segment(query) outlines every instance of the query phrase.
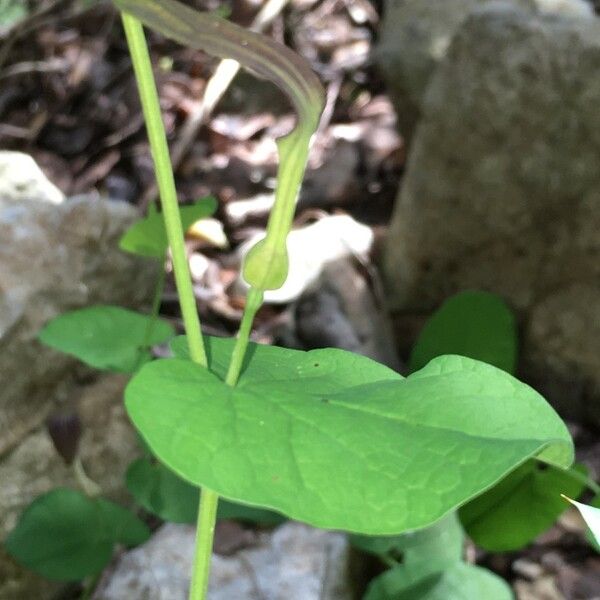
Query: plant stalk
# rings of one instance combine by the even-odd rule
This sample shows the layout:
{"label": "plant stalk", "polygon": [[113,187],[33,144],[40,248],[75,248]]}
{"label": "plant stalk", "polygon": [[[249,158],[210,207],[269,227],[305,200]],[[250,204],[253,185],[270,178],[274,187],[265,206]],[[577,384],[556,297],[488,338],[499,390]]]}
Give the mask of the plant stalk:
{"label": "plant stalk", "polygon": [[154,163],[167,235],[172,256],[174,274],[191,358],[195,362],[206,367],[207,361],[185,249],[182,225],[179,210],[173,172],[171,166],[166,136],[161,114],[158,94],[152,70],[152,66],[142,25],[138,19],[126,13],[122,13],[122,19],[135,74]]}
{"label": "plant stalk", "polygon": [[253,321],[256,314],[262,304],[264,295],[262,291],[256,288],[251,287],[247,295],[246,304],[235,346],[232,355],[225,381],[227,385],[234,386],[236,385],[240,374],[249,340]]}
{"label": "plant stalk", "polygon": [[[154,164],[167,235],[172,256],[174,273],[191,359],[202,366],[207,368],[207,359],[185,250],[182,224],[180,216],[174,179],[153,71],[142,25],[138,19],[126,13],[122,13],[122,19],[136,78]],[[193,568],[189,600],[204,600],[207,592],[218,501],[218,495],[211,490],[202,489],[197,526],[196,551]]]}

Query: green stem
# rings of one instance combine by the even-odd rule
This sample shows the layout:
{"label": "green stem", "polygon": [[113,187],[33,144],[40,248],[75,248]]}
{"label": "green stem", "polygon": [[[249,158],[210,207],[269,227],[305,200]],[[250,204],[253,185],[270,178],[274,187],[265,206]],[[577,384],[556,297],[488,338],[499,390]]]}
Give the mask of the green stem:
{"label": "green stem", "polygon": [[250,288],[247,297],[246,304],[240,327],[228,370],[225,381],[229,386],[236,386],[244,359],[250,336],[253,320],[262,303],[264,295],[262,291],[255,288]]}
{"label": "green stem", "polygon": [[[192,579],[189,600],[204,600],[208,588],[211,556],[218,503],[218,495],[214,492],[204,488],[201,493],[196,539],[196,545]],[[239,377],[248,343],[254,317],[262,303],[263,295],[262,291],[251,288],[249,292],[242,320],[225,381],[230,386],[235,386]]]}
{"label": "green stem", "polygon": [[208,589],[214,534],[219,497],[216,493],[203,487],[201,492],[196,534],[195,556],[192,571],[192,577],[189,595],[189,600],[204,600]]}
{"label": "green stem", "polygon": [[[185,249],[183,233],[174,180],[156,86],[154,80],[151,62],[142,26],[137,19],[126,13],[122,13],[122,19],[135,73],[153,158],[167,235],[172,256],[174,273],[191,359],[202,366],[207,367],[207,361]],[[198,519],[196,549],[189,600],[204,600],[208,584],[218,497],[213,491],[202,490]]]}
{"label": "green stem", "polygon": [[122,13],[122,19],[136,78],[154,164],[167,235],[172,256],[174,273],[183,319],[192,360],[206,367],[207,361],[185,249],[183,233],[173,173],[171,166],[166,136],[161,114],[158,95],[153,75],[151,62],[142,26],[139,20],[126,13]]}

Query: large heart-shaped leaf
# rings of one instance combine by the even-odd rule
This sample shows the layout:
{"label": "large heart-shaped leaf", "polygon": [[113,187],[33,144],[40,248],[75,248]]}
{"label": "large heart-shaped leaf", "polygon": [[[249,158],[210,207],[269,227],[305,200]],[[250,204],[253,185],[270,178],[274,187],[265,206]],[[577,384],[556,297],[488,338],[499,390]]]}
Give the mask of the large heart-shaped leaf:
{"label": "large heart-shaped leaf", "polygon": [[[403,377],[388,367],[362,356],[340,350],[314,350],[306,352],[265,345],[249,343],[241,371],[241,378],[246,382],[271,382],[285,385],[289,382],[299,380],[305,384],[310,383],[312,389],[317,393],[324,391],[336,391],[341,388],[366,384],[376,381],[401,381]],[[236,340],[228,337],[204,336],[205,348],[210,371],[224,381]],[[171,341],[170,348],[177,358],[190,359],[186,336],[178,336]]]}
{"label": "large heart-shaped leaf", "polygon": [[512,600],[514,597],[508,585],[501,579],[485,569],[459,562],[441,573],[419,581],[415,583],[407,583],[402,566],[388,571],[372,581],[363,600]]}
{"label": "large heart-shaped leaf", "polygon": [[423,329],[411,353],[410,362],[411,372],[420,369],[437,356],[448,354],[457,354],[482,361],[502,369],[510,373],[514,372],[517,354],[517,336],[515,320],[513,314],[501,298],[491,293],[479,291],[466,291],[449,298],[430,318]]}
{"label": "large heart-shaped leaf", "polygon": [[37,498],[24,512],[16,527],[10,534],[5,543],[6,549],[19,563],[49,579],[60,581],[74,581],[100,572],[110,561],[115,543],[120,543],[131,546],[143,543],[150,535],[148,528],[135,516],[121,507],[103,499],[91,499],[74,490],[59,488]]}
{"label": "large heart-shaped leaf", "polygon": [[[149,458],[140,458],[132,463],[127,471],[126,480],[127,487],[139,504],[149,512],[154,514],[167,521],[179,523],[195,523],[197,518],[200,494],[199,488],[185,481],[163,465],[156,461]],[[236,519],[266,525],[278,524],[286,520],[283,516],[277,513],[263,509],[220,500],[218,508],[217,519]]]}
{"label": "large heart-shaped leaf", "polygon": [[99,305],[65,313],[50,321],[39,334],[40,341],[53,348],[76,357],[87,364],[98,369],[129,373],[134,371],[138,366],[150,358],[149,347],[165,342],[175,334],[171,325],[164,321],[116,306]]}
{"label": "large heart-shaped leaf", "polygon": [[[153,210],[149,215],[133,224],[122,237],[119,243],[121,249],[134,254],[148,257],[161,258],[165,256],[168,246],[168,240],[163,215]],[[184,231],[188,229],[192,224],[200,219],[211,216],[217,208],[217,201],[211,197],[207,197],[190,205],[180,206],[180,215]]]}
{"label": "large heart-shaped leaf", "polygon": [[545,461],[567,467],[572,462],[573,448],[567,429],[550,406],[535,391],[494,367],[466,358],[454,356],[440,357],[406,380],[374,361],[340,350],[293,351],[253,345],[237,388],[229,388],[217,375],[189,361],[177,359],[158,360],[143,367],[126,388],[127,411],[155,454],[171,469],[194,484],[208,487],[226,498],[273,509],[317,526],[371,534],[393,534],[426,526],[488,488],[528,458],[537,454]]}
{"label": "large heart-shaped leaf", "polygon": [[469,536],[480,546],[490,551],[508,551],[520,548],[532,541],[552,525],[567,506],[559,494],[564,493],[577,498],[584,488],[584,483],[573,477],[566,471],[534,461],[528,461],[491,489],[462,507],[460,511],[461,520]]}

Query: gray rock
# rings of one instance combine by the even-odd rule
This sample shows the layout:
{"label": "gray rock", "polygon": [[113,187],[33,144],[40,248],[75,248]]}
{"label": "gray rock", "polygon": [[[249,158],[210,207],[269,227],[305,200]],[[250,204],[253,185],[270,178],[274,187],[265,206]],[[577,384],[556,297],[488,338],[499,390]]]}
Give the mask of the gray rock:
{"label": "gray rock", "polygon": [[[595,75],[600,67],[600,24],[597,20],[563,19],[532,15],[503,3],[496,3],[473,13],[457,32],[446,57],[429,86],[423,115],[409,158],[407,171],[391,225],[383,263],[391,305],[405,311],[431,310],[452,293],[469,287],[498,292],[518,310],[527,331],[525,360],[542,368],[541,357],[545,353],[544,363],[573,367],[585,379],[583,396],[600,387],[600,346],[589,328],[580,339],[564,320],[586,321],[588,328],[600,321],[600,304],[596,300],[600,286],[600,173],[597,148],[600,143],[600,82]],[[558,337],[548,347],[548,330]],[[565,317],[567,296],[572,303]],[[580,294],[580,285],[590,290]]]}
{"label": "gray rock", "polygon": [[[123,232],[137,217],[135,209],[125,203],[107,201],[93,196],[82,196],[55,204],[43,195],[38,199],[28,194],[26,202],[17,194],[0,196],[0,343],[0,456],[15,445],[46,418],[53,403],[53,395],[68,395],[68,380],[75,364],[74,360],[44,347],[35,340],[43,324],[66,310],[99,303],[109,303],[135,307],[145,303],[151,296],[157,265],[121,252],[118,248],[118,241]],[[0,154],[0,161],[6,164],[7,156]],[[44,189],[40,183],[35,189]],[[17,158],[19,164],[25,159]]]}
{"label": "gray rock", "polygon": [[[415,128],[421,117],[426,90],[437,67],[445,57],[454,34],[472,11],[493,0],[387,0],[378,45],[375,51],[375,58],[387,82],[390,93],[397,110],[400,131],[407,142],[412,140]],[[585,0],[511,0],[514,5],[528,10],[569,16],[590,17],[594,14],[591,5]]]}
{"label": "gray rock", "polygon": [[327,264],[315,285],[304,293],[295,305],[294,316],[294,334],[298,341],[297,345],[305,349],[335,347],[361,354],[384,364],[400,372],[403,368],[397,354],[390,320],[383,304],[383,296],[380,283],[375,272],[370,279],[361,268],[351,259],[345,258]]}
{"label": "gray rock", "polygon": [[[104,375],[97,381],[89,385],[77,387],[71,390],[72,401],[82,421],[82,436],[80,444],[80,457],[88,475],[100,486],[104,495],[118,501],[128,500],[124,490],[124,475],[129,464],[139,453],[138,441],[125,413],[122,397],[126,378],[119,375]],[[21,512],[35,497],[59,486],[77,488],[77,482],[71,468],[67,466],[55,450],[45,429],[41,428],[27,435],[14,450],[6,454],[0,461],[0,540],[4,539],[16,523]],[[44,581],[16,564],[0,550],[0,600],[22,600],[27,597],[39,600],[52,597],[52,593],[61,586]]]}
{"label": "gray rock", "polygon": [[[156,265],[118,251],[118,241],[123,232],[137,217],[135,208],[89,195],[66,200],[42,174],[30,158],[18,153],[0,152],[0,479],[0,543],[13,527],[20,512],[36,496],[58,485],[76,485],[71,473],[53,449],[43,423],[51,413],[76,411],[84,424],[81,457],[89,475],[99,483],[106,494],[117,498],[123,489],[123,475],[126,465],[136,454],[136,439],[122,408],[123,378],[103,377],[94,385],[81,386],[82,375],[89,380],[93,373],[81,368],[76,360],[37,343],[37,333],[48,320],[68,310],[98,303],[107,303],[138,307],[149,302],[156,277]],[[41,580],[17,566],[4,554],[0,552],[0,600],[45,599],[58,587]]]}
{"label": "gray rock", "polygon": [[[208,600],[350,600],[352,596],[349,584],[349,544],[343,534],[314,529],[299,523],[288,522],[270,533],[264,533],[256,546],[238,552],[232,556],[213,555]],[[194,545],[194,527],[168,524],[162,527],[148,543],[123,555],[111,572],[107,573],[93,596],[93,600],[185,600],[188,592]]]}

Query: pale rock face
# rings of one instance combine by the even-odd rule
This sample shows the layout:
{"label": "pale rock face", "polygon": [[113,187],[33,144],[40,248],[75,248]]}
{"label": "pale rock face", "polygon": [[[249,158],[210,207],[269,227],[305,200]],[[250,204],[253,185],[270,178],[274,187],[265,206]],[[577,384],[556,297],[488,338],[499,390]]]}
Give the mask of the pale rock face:
{"label": "pale rock face", "polygon": [[[530,373],[541,373],[543,364],[573,378],[569,383],[581,382],[581,398],[573,400],[573,412],[599,413],[583,406],[591,400],[600,402],[600,356],[596,335],[578,335],[583,322],[600,323],[600,303],[593,301],[600,289],[600,173],[597,148],[600,143],[600,83],[596,75],[600,66],[600,22],[595,19],[566,19],[532,14],[505,3],[494,3],[473,12],[457,32],[445,58],[430,83],[391,226],[383,264],[392,306],[403,311],[431,310],[456,291],[473,288],[498,292],[516,309],[525,328],[524,359]],[[549,397],[559,404],[561,392]],[[564,296],[572,303],[565,313]]]}
{"label": "pale rock face", "polygon": [[592,18],[594,14],[590,3],[585,0],[387,0],[378,43],[374,56],[387,82],[390,94],[396,107],[400,131],[408,144],[412,141],[417,124],[421,117],[426,90],[436,69],[445,56],[455,33],[473,11],[482,8],[487,4],[506,4],[534,13],[538,12],[566,17]]}
{"label": "pale rock face", "polygon": [[[126,378],[120,375],[103,375],[96,382],[86,385],[73,386],[69,391],[72,405],[79,415],[82,425],[82,437],[80,442],[81,458],[87,473],[101,488],[104,495],[119,502],[125,502],[130,500],[124,489],[124,478],[128,465],[140,453],[138,440],[125,412],[123,402],[123,391]],[[0,541],[4,539],[15,525],[20,514],[37,496],[59,486],[78,489],[72,468],[67,467],[54,448],[48,434],[43,427],[26,435],[17,447],[0,458]],[[0,550],[0,600],[22,600],[29,597],[38,600],[51,599],[61,586],[44,580],[14,563],[10,557]]]}
{"label": "pale rock face", "polygon": [[[108,303],[135,307],[149,300],[157,265],[124,253],[118,249],[118,241],[123,232],[137,217],[135,209],[126,203],[108,201],[92,196],[81,196],[56,203],[56,195],[49,181],[44,182],[35,163],[17,153],[0,153],[0,162],[6,172],[17,171],[24,164],[31,168],[36,182],[11,195],[9,184],[0,188],[7,191],[0,199],[0,365],[0,455],[20,441],[21,437],[39,425],[46,417],[51,406],[54,388],[63,384],[75,364],[74,360],[44,347],[36,341],[37,334],[46,322],[64,311],[93,304]],[[13,160],[17,163],[12,170],[9,165]]]}
{"label": "pale rock face", "polygon": [[[116,304],[136,308],[149,303],[157,274],[156,265],[119,251],[118,241],[124,231],[137,217],[135,209],[126,204],[88,196],[67,199],[48,181],[30,158],[18,153],[0,151],[0,539],[0,543],[15,523],[21,511],[34,497],[58,485],[75,485],[71,472],[54,451],[45,428],[45,419],[56,412],[73,411],[79,413],[84,426],[81,453],[87,470],[109,496],[118,497],[122,494],[124,469],[137,452],[136,437],[125,415],[122,403],[123,378],[106,376],[91,385],[81,385],[82,374],[88,379],[99,375],[83,370],[74,359],[43,346],[37,340],[38,332],[50,319],[68,310],[99,303]],[[57,588],[15,565],[4,553],[0,551],[0,600],[49,599]]]}
{"label": "pale rock face", "polygon": [[584,0],[535,0],[537,6],[540,12],[570,17],[577,17],[588,18],[594,16],[594,11],[591,3]]}
{"label": "pale rock face", "polygon": [[[287,522],[271,532],[262,535],[257,545],[240,551],[231,556],[213,555],[208,596],[209,600],[248,600],[259,597],[264,600],[349,600],[353,597],[350,587],[350,555],[348,541],[343,534],[314,529],[301,523]],[[105,574],[92,600],[142,600],[183,599],[187,597],[193,558],[195,532],[193,527],[166,523],[146,544],[121,556],[113,571]]]}

